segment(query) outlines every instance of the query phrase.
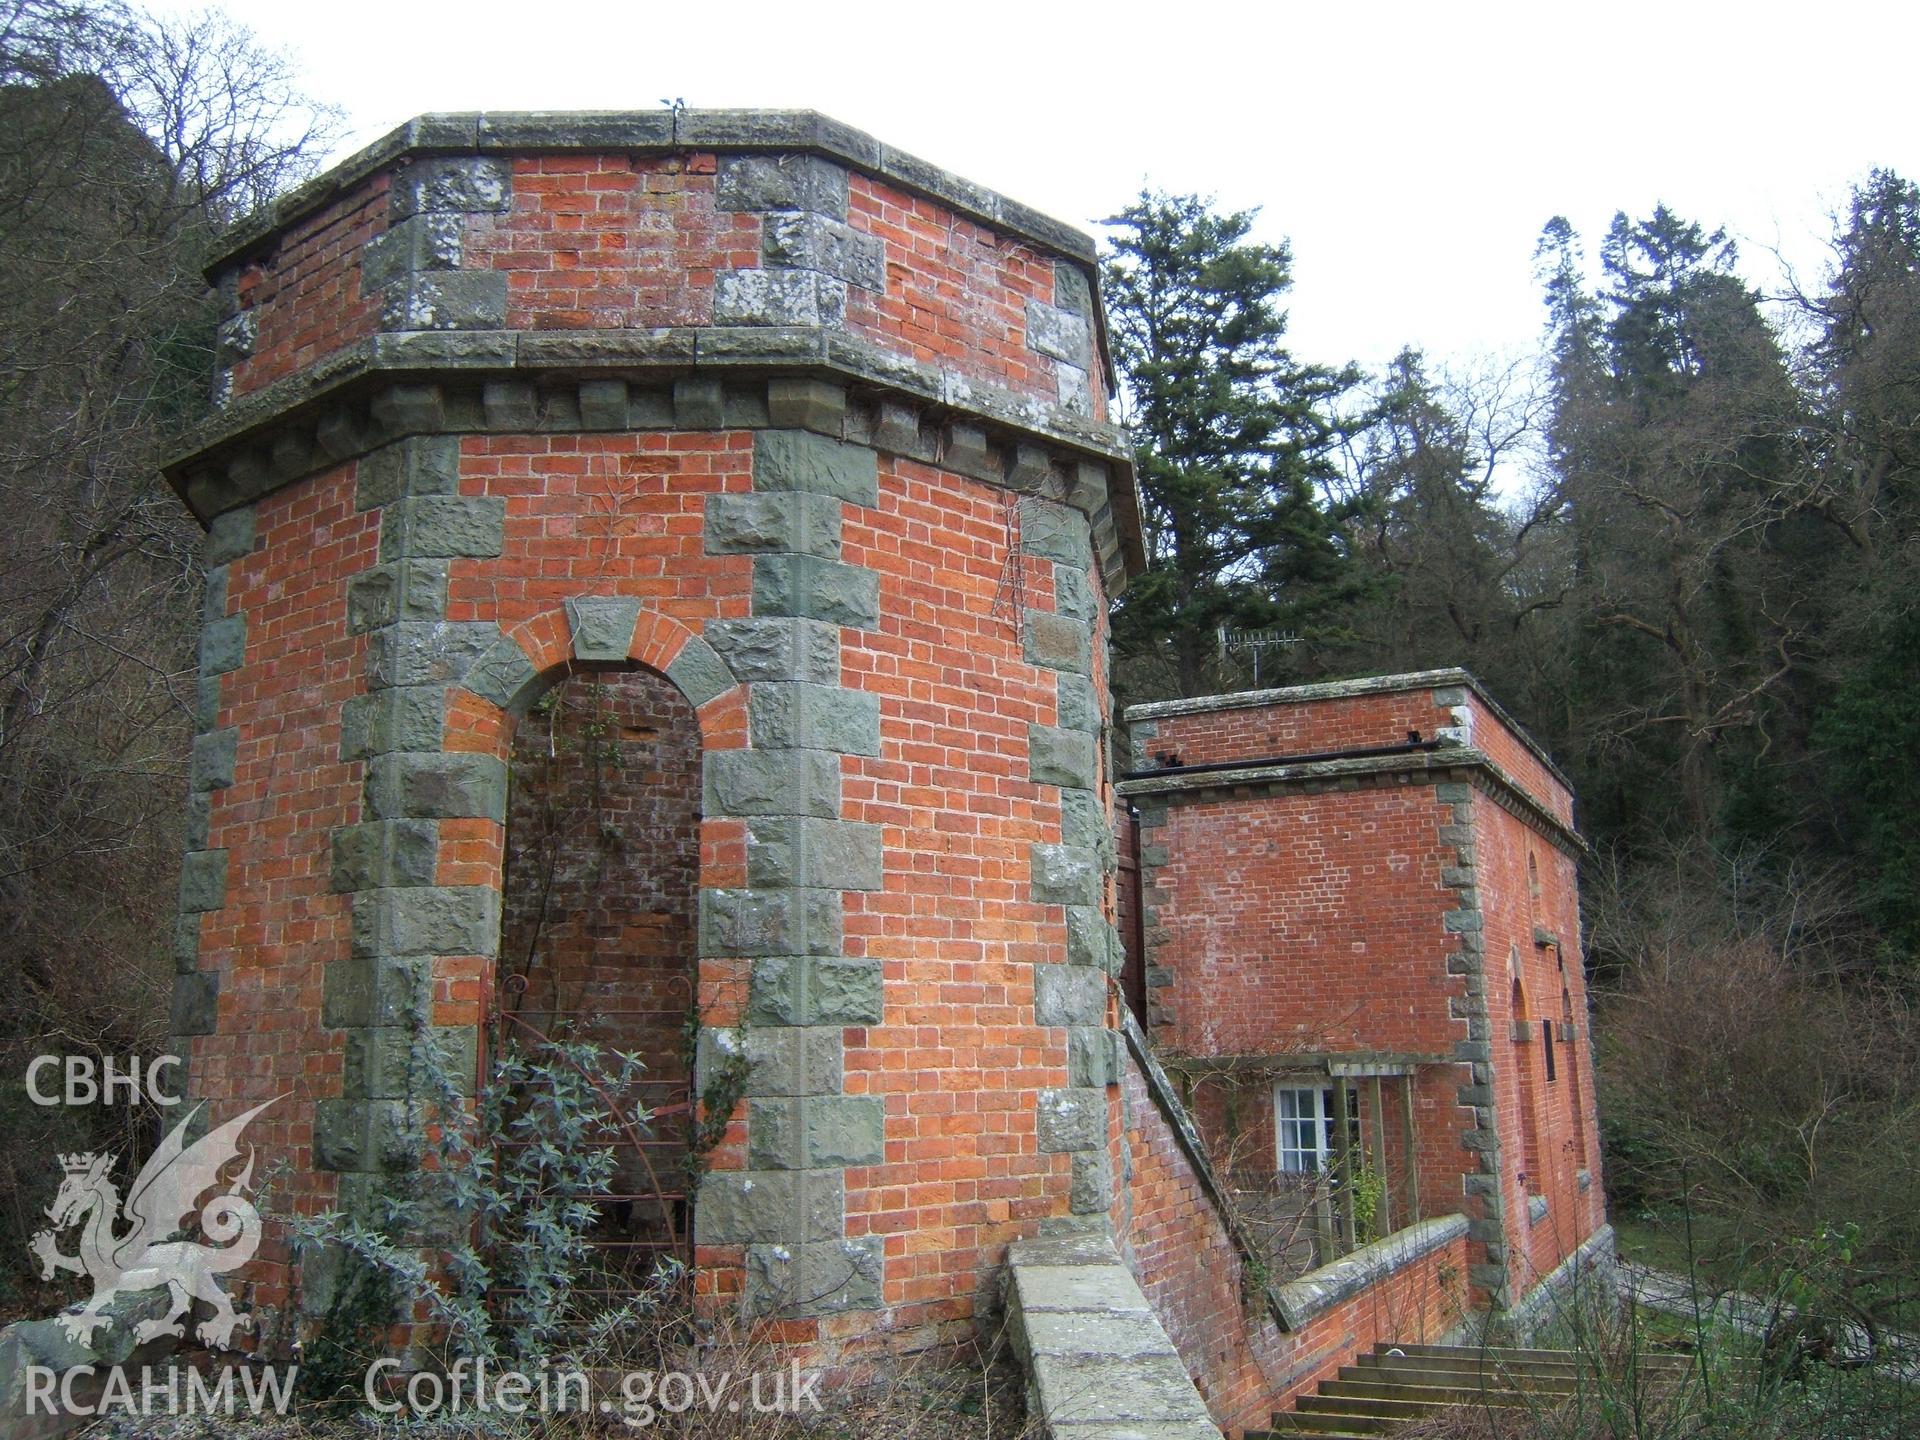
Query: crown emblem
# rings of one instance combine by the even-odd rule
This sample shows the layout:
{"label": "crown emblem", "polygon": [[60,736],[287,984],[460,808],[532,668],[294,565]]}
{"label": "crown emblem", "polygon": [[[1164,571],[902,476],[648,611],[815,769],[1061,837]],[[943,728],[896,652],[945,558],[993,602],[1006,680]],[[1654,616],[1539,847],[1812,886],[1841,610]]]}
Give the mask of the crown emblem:
{"label": "crown emblem", "polygon": [[65,1172],[71,1175],[84,1174],[90,1170],[96,1157],[92,1152],[60,1153],[58,1159]]}

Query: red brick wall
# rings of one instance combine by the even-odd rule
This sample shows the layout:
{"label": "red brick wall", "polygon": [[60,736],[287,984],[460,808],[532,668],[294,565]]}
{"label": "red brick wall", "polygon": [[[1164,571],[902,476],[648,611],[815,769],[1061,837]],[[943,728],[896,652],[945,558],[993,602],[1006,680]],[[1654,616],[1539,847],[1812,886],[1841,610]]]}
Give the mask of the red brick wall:
{"label": "red brick wall", "polygon": [[[510,210],[464,217],[463,269],[507,272],[509,329],[576,329],[684,327],[712,324],[716,274],[761,268],[763,214],[716,209],[716,153],[671,156],[555,154],[512,157]],[[881,241],[885,290],[848,286],[847,329],[894,352],[1049,403],[1059,401],[1059,376],[1052,360],[1027,346],[1027,299],[1055,304],[1055,260],[1046,253],[870,176],[854,174],[849,186],[848,225]],[[388,178],[383,172],[349,188],[338,201],[292,225],[274,251],[246,268],[238,294],[242,307],[257,307],[258,336],[253,355],[234,366],[233,393],[247,394],[379,329],[380,294],[361,294],[360,248],[387,229]],[[1105,418],[1104,383],[1097,363],[1082,399],[1095,418]]]}
{"label": "red brick wall", "polygon": [[[313,1100],[338,1092],[344,1059],[320,1024],[322,966],[348,949],[351,916],[346,898],[330,892],[330,829],[360,819],[363,765],[340,761],[342,706],[362,685],[364,641],[345,632],[345,578],[372,563],[377,537],[373,517],[354,512],[354,468],[348,465],[262,501],[255,550],[231,564],[228,611],[250,619],[245,665],[224,677],[218,725],[238,728],[234,785],[211,792],[209,846],[229,849],[228,905],[200,919],[200,968],[220,973],[219,1032],[192,1040],[188,1054],[192,1093],[222,1119],[278,1096],[287,1096],[251,1125],[247,1138],[266,1154],[287,1159],[290,1174],[276,1184],[275,1205],[310,1213],[332,1200],[333,1178],[311,1167]],[[270,1305],[285,1300],[284,1237],[275,1229],[260,1253],[254,1298]]]}
{"label": "red brick wall", "polygon": [[389,181],[381,174],[315,213],[289,234],[269,259],[243,267],[237,281],[237,305],[255,312],[259,324],[251,356],[238,359],[233,371],[233,394],[242,395],[299,371],[352,342],[372,335],[380,327],[381,301],[379,294],[362,295],[359,264],[362,246],[386,229]]}
{"label": "red brick wall", "polygon": [[[1324,792],[1236,789],[1222,776],[1217,790],[1170,796],[1163,822],[1144,828],[1145,845],[1165,851],[1165,864],[1147,868],[1146,903],[1156,912],[1148,959],[1163,971],[1155,988],[1156,1041],[1177,1053],[1204,1057],[1309,1050],[1384,1050],[1448,1054],[1467,1037],[1466,977],[1448,973],[1447,959],[1461,944],[1445,922],[1461,901],[1454,845],[1439,834],[1456,816],[1430,781],[1412,778]],[[1583,970],[1579,950],[1577,865],[1562,843],[1476,785],[1472,790],[1474,899],[1480,910],[1494,1097],[1502,1146],[1501,1186],[1513,1293],[1518,1296],[1581,1244],[1604,1220]],[[1462,722],[1452,706],[1437,707],[1431,681],[1407,689],[1153,717],[1148,759],[1174,752],[1183,765],[1390,744]],[[1458,1138],[1474,1122],[1455,1092],[1471,1078],[1464,1064],[1427,1067],[1416,1089],[1423,1213],[1441,1213],[1461,1206],[1461,1183],[1473,1164]],[[1555,818],[1570,820],[1572,796],[1478,693],[1468,690],[1470,741]],[[1556,1080],[1546,1081],[1539,1021],[1570,1015],[1579,1039],[1555,1038]],[[1532,1021],[1524,1044],[1512,1040],[1511,980],[1519,975]],[[1202,1126],[1216,1138],[1225,1117],[1217,1100],[1201,1105]],[[1536,928],[1558,935],[1561,949],[1535,944]],[[1534,1224],[1528,1201],[1544,1196],[1549,1212]],[[1262,1104],[1251,1094],[1241,1104],[1242,1120]]]}
{"label": "red brick wall", "polygon": [[605,435],[512,435],[469,437],[461,445],[462,494],[506,499],[505,547],[500,558],[452,561],[448,619],[495,619],[505,628],[557,609],[567,597],[590,593],[640,597],[648,610],[697,630],[706,620],[748,615],[752,580],[751,556],[707,556],[702,543],[706,497],[751,489],[752,435],[743,431],[694,434],[643,432]]}
{"label": "red brick wall", "polygon": [[[882,825],[886,888],[845,896],[846,953],[882,961],[887,1007],[881,1024],[847,1032],[847,1093],[884,1095],[887,1111],[886,1164],[848,1170],[848,1234],[885,1234],[892,1323],[952,1340],[966,1337],[976,1305],[992,1296],[1006,1242],[1030,1233],[1038,1217],[1061,1213],[1070,1157],[1038,1151],[1034,1118],[1038,1090],[1067,1083],[1065,1031],[1033,1025],[1033,965],[1066,959],[1061,911],[1028,901],[1028,845],[1061,837],[1058,791],[1028,780],[1028,724],[1055,722],[1055,677],[1028,664],[1002,596],[1009,551],[1004,497],[990,487],[916,463],[881,461],[881,506],[847,513],[842,558],[879,571],[881,625],[875,632],[848,632],[842,655],[842,684],[880,696],[881,755],[843,763],[843,818]],[[1051,605],[1051,565],[1027,563],[1027,604]],[[857,1339],[872,1332],[870,1319],[828,1321],[831,1333]]]}
{"label": "red brick wall", "polygon": [[1157,716],[1151,721],[1155,733],[1143,742],[1151,765],[1165,752],[1174,752],[1183,766],[1232,760],[1253,761],[1274,757],[1404,743],[1410,730],[1419,730],[1424,739],[1432,739],[1437,729],[1451,723],[1449,710],[1432,703],[1432,686],[1421,689],[1367,694],[1310,701],[1238,706],[1187,714]]}
{"label": "red brick wall", "polygon": [[1427,784],[1313,795],[1244,793],[1217,800],[1184,799],[1169,806],[1164,824],[1146,828],[1145,843],[1168,851],[1168,864],[1150,869],[1148,900],[1161,930],[1150,957],[1173,976],[1154,993],[1167,1010],[1167,1023],[1156,1025],[1156,1040],[1177,1052],[1199,1055],[1265,1054],[1359,1048],[1446,1053],[1466,1032],[1449,1014],[1449,1001],[1465,994],[1461,980],[1444,973],[1448,945],[1441,916],[1454,905],[1453,893],[1441,886],[1437,831],[1448,815]]}
{"label": "red brick wall", "polygon": [[[887,272],[887,291],[881,296],[856,287],[849,291],[849,325],[856,333],[893,345],[905,340],[913,357],[1002,385],[1022,394],[1050,400],[1057,396],[1057,374],[1048,358],[1028,348],[1026,299],[1055,303],[1054,260],[1037,250],[949,212],[935,202],[906,193],[875,178],[856,174],[850,183],[849,224],[882,240]],[[1097,417],[1104,417],[1104,387],[1096,382],[1088,395]]]}
{"label": "red brick wall", "polygon": [[716,158],[711,155],[631,158],[614,155],[518,156],[513,163],[513,210],[469,218],[466,267],[509,272],[508,328],[575,329],[703,325],[712,322],[713,278],[718,270],[758,268],[760,256],[760,215],[717,211],[714,201]]}
{"label": "red brick wall", "polygon": [[[1486,796],[1476,796],[1477,876],[1487,936],[1487,983],[1505,1158],[1503,1180],[1516,1295],[1547,1274],[1604,1222],[1597,1128],[1592,1122],[1591,1038],[1587,1031],[1584,973],[1579,944],[1576,862]],[[1547,1082],[1540,1029],[1543,1020],[1561,1023],[1570,1006],[1580,1037],[1570,1042],[1555,1036],[1556,1081]],[[1523,988],[1529,1020],[1525,1042],[1513,1039],[1512,981],[1517,974]],[[1529,1221],[1528,1200],[1536,1194],[1548,1200],[1548,1215],[1536,1225]],[[1529,1164],[1523,1133],[1529,1107],[1538,1164]],[[1534,943],[1536,927],[1558,935],[1561,950]],[[1582,1192],[1575,1177],[1584,1168],[1591,1185]],[[1527,864],[1531,856],[1539,887],[1536,895]]]}

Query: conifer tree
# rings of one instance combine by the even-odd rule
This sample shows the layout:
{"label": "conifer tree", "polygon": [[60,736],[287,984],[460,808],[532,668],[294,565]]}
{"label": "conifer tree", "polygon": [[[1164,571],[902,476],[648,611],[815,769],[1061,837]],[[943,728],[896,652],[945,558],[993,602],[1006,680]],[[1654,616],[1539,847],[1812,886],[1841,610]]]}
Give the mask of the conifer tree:
{"label": "conifer tree", "polygon": [[1144,501],[1149,569],[1132,583],[1113,617],[1117,685],[1135,699],[1200,693],[1221,683],[1216,633],[1220,627],[1277,627],[1310,636],[1359,576],[1324,497],[1340,432],[1331,407],[1358,381],[1355,372],[1296,362],[1285,344],[1287,317],[1279,302],[1291,285],[1289,249],[1248,239],[1257,211],[1218,213],[1199,197],[1144,192],[1114,219],[1103,283]]}

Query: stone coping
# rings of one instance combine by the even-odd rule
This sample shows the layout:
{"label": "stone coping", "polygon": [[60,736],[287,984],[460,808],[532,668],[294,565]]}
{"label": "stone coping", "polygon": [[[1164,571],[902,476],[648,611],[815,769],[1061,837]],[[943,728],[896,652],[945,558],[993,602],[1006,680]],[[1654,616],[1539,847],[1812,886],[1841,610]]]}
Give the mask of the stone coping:
{"label": "stone coping", "polygon": [[1435,751],[1284,764],[1249,764],[1243,767],[1161,775],[1148,774],[1115,783],[1115,792],[1128,799],[1230,790],[1266,785],[1278,787],[1314,785],[1341,788],[1375,778],[1408,776],[1425,783],[1443,783],[1458,774],[1477,780],[1496,801],[1519,813],[1552,841],[1578,857],[1591,848],[1576,830],[1549,812],[1491,758],[1475,747],[1449,745]]}
{"label": "stone coping", "polygon": [[1098,255],[1094,240],[1081,230],[815,111],[764,109],[689,110],[662,109],[647,111],[521,111],[430,113],[415,117],[239,222],[206,266],[209,279],[260,247],[273,233],[318,209],[386,167],[416,155],[615,152],[636,155],[705,152],[777,151],[817,154],[858,170],[1092,269]]}
{"label": "stone coping", "polygon": [[1488,711],[1530,751],[1561,784],[1572,790],[1571,782],[1545,749],[1515,720],[1476,677],[1461,667],[1450,667],[1432,670],[1375,676],[1270,689],[1233,692],[1127,706],[1122,717],[1126,723],[1236,709],[1315,702],[1376,694],[1456,687],[1470,689]]}
{"label": "stone coping", "polygon": [[1577,1302],[1577,1292],[1584,1281],[1597,1280],[1610,1298],[1617,1284],[1618,1250],[1617,1238],[1611,1224],[1603,1223],[1553,1270],[1536,1281],[1507,1311],[1497,1317],[1515,1336],[1530,1337],[1551,1323],[1564,1309]]}
{"label": "stone coping", "polygon": [[1289,1330],[1298,1330],[1329,1309],[1468,1233],[1470,1223],[1465,1215],[1455,1214],[1422,1221],[1360,1248],[1328,1264],[1274,1288],[1274,1297]]}
{"label": "stone coping", "polygon": [[1042,1417],[1046,1435],[1061,1440],[1218,1440],[1222,1437],[1178,1353],[1107,1234],[1091,1233],[1014,1242],[1008,1249],[1007,1318],[1016,1349],[1027,1363],[1030,1407]]}

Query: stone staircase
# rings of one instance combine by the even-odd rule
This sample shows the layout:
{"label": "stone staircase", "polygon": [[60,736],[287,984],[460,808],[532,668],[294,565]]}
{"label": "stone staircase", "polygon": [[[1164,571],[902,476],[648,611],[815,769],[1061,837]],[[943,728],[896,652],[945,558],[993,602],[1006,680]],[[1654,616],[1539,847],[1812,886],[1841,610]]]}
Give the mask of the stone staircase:
{"label": "stone staircase", "polygon": [[[1250,1433],[1247,1440],[1293,1440],[1308,1434],[1320,1440],[1357,1440],[1390,1434],[1413,1421],[1454,1407],[1547,1408],[1584,1387],[1590,1391],[1600,1382],[1591,1359],[1572,1352],[1534,1349],[1406,1344],[1381,1347],[1340,1368],[1338,1378],[1321,1381],[1315,1393],[1299,1396],[1293,1410],[1276,1414],[1272,1431]],[[1684,1356],[1642,1357],[1637,1378],[1642,1383],[1678,1383],[1686,1377],[1692,1363]]]}

